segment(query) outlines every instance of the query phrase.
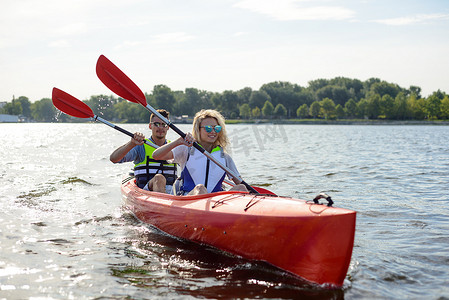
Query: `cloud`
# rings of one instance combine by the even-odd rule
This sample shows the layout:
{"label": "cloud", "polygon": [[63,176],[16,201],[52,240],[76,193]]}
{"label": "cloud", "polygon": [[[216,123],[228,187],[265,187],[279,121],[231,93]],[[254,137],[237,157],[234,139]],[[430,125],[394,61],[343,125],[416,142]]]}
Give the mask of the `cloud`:
{"label": "cloud", "polygon": [[236,32],[232,35],[235,37],[245,36],[249,34],[249,32],[239,31],[241,32]]}
{"label": "cloud", "polygon": [[113,48],[116,50],[132,49],[137,47],[144,48],[151,48],[155,44],[161,44],[161,45],[177,43],[182,43],[193,39],[196,37],[183,32],[172,32],[170,33],[165,33],[151,36],[149,39],[143,40],[126,40],[120,43]]}
{"label": "cloud", "polygon": [[66,40],[58,40],[50,42],[48,46],[52,48],[66,48],[70,47],[70,43]]}
{"label": "cloud", "polygon": [[234,7],[245,9],[258,13],[266,15],[276,20],[282,21],[301,20],[344,20],[353,18],[355,12],[347,8],[336,6],[314,6],[306,5],[307,0],[279,0],[275,1],[267,0],[242,0],[235,4]]}
{"label": "cloud", "polygon": [[88,32],[88,25],[84,23],[70,23],[62,25],[62,26],[55,29],[55,33],[59,35],[64,36],[82,34]]}
{"label": "cloud", "polygon": [[132,48],[145,46],[145,42],[143,41],[132,41],[126,40],[122,42],[114,47],[114,49],[119,50],[123,49],[127,49]]}
{"label": "cloud", "polygon": [[195,37],[184,32],[170,32],[172,33],[167,33],[155,35],[153,37],[154,42],[157,43],[165,44],[170,43],[179,43],[188,41],[194,39]]}
{"label": "cloud", "polygon": [[431,21],[442,20],[448,20],[449,18],[449,14],[421,14],[413,16],[396,18],[384,19],[377,20],[373,21],[375,22],[387,25],[399,26],[424,23]]}

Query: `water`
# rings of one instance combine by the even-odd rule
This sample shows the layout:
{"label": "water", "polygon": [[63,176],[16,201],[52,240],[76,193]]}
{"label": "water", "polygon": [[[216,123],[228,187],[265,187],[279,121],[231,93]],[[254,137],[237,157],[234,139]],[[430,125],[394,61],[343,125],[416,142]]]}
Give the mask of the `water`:
{"label": "water", "polygon": [[[281,195],[310,199],[323,190],[331,195],[337,206],[358,211],[355,244],[350,268],[343,289],[326,290],[313,286],[266,265],[227,255],[212,249],[170,237],[139,222],[123,208],[119,185],[122,178],[131,168],[131,164],[115,165],[109,162],[108,155],[118,146],[128,141],[128,137],[102,124],[0,124],[0,156],[3,161],[0,174],[0,299],[50,298],[55,299],[131,298],[136,299],[252,298],[353,299],[449,299],[449,148],[449,127],[442,126],[228,125],[233,144],[232,155],[245,181],[252,184],[259,184]],[[148,132],[145,125],[124,124],[126,130]],[[191,125],[181,125],[181,130],[188,131]],[[175,139],[175,135],[171,130],[168,137]]]}

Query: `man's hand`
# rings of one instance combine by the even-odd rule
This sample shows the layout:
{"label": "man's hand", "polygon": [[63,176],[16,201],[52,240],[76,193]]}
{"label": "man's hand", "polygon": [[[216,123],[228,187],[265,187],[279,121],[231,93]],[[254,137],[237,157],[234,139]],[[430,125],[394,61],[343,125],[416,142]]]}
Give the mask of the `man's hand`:
{"label": "man's hand", "polygon": [[143,145],[144,143],[145,136],[142,133],[136,132],[131,140],[132,143],[136,145]]}

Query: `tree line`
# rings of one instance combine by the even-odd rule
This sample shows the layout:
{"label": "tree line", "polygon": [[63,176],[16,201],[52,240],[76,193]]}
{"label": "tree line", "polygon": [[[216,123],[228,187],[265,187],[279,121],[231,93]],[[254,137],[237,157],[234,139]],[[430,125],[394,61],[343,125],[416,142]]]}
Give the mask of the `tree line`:
{"label": "tree line", "polygon": [[[191,117],[198,111],[202,109],[215,109],[219,111],[228,119],[271,119],[275,118],[288,119],[309,119],[307,118],[334,120],[339,119],[373,119],[396,120],[449,120],[449,95],[439,90],[434,92],[426,98],[421,96],[421,87],[411,86],[407,89],[374,77],[364,81],[342,77],[337,77],[332,79],[318,79],[309,82],[307,87],[288,82],[278,81],[262,85],[259,90],[254,90],[248,87],[235,91],[213,92],[191,88],[187,88],[183,91],[174,91],[165,85],[156,85],[151,93],[145,95],[148,103],[153,107],[166,109],[174,116],[186,115]],[[138,105],[112,95],[95,95],[84,101],[98,115],[108,120],[132,123],[148,122],[148,112]],[[68,122],[76,120],[58,111],[52,104],[51,99],[45,98],[31,103],[27,97],[21,96],[0,108],[0,113],[15,115],[20,115],[31,121],[46,122]]]}

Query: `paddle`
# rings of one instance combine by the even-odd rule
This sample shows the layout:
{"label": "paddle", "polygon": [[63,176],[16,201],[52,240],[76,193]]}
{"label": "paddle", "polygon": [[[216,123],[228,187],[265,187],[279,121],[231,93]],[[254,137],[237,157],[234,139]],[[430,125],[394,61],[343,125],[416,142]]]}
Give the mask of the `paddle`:
{"label": "paddle", "polygon": [[[55,87],[52,92],[52,99],[54,106],[63,112],[69,115],[80,118],[91,118],[95,121],[99,121],[133,138],[134,134],[118,126],[113,124],[94,114],[91,108],[86,104],[78,99],[67,93]],[[157,148],[158,146],[146,140],[143,141],[150,146]]]}
{"label": "paddle", "polygon": [[[273,196],[277,196],[276,194],[267,189],[261,187],[253,186],[251,187],[253,188],[260,194],[268,195]],[[225,183],[231,186],[235,186],[235,183],[229,180],[225,179],[224,178],[224,183]]]}
{"label": "paddle", "polygon": [[[88,105],[71,95],[57,88],[53,88],[52,99],[54,106],[63,112],[67,114],[75,117],[84,118],[91,118],[95,121],[99,121],[131,137],[135,136],[132,133],[118,126],[113,124],[94,114],[92,110]],[[277,195],[270,191],[263,188],[257,187],[252,187],[256,190],[261,194],[266,194],[275,196]],[[144,142],[148,145],[154,148],[158,148],[159,146],[150,142],[146,140]],[[232,186],[236,185],[234,183],[225,179],[225,182]]]}
{"label": "paddle", "polygon": [[[184,138],[186,134],[183,132],[167,119],[163,116],[147,103],[145,96],[138,86],[112,62],[103,55],[101,55],[97,61],[96,70],[97,75],[99,78],[108,88],[121,97],[132,102],[142,104],[149,112],[153,113],[158,117],[180,136]],[[249,191],[253,193],[259,194],[257,190],[252,187],[236,174],[229,169],[214,158],[213,156],[197,143],[195,142],[193,146],[211,160],[239,183],[244,184]]]}

